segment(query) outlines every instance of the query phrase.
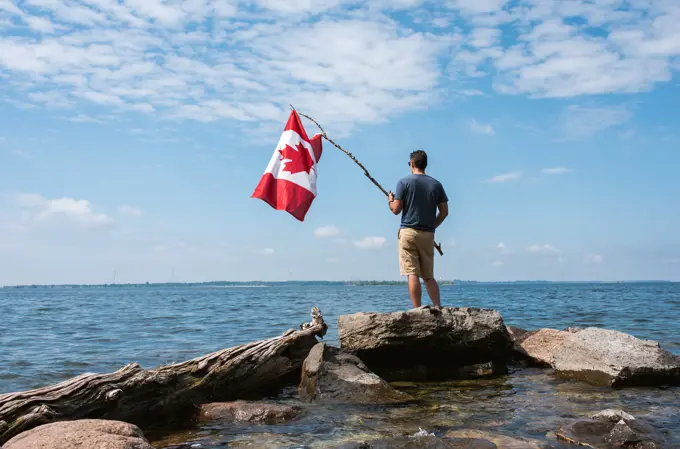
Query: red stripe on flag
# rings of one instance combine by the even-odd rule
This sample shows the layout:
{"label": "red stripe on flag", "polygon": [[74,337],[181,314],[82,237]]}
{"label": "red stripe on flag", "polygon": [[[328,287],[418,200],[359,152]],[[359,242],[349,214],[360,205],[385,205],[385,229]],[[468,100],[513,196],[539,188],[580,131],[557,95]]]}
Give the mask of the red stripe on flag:
{"label": "red stripe on flag", "polygon": [[251,197],[260,199],[264,201],[276,210],[284,210],[300,221],[304,221],[305,216],[311,205],[315,197],[310,191],[288,180],[275,178],[272,174],[266,173],[262,177],[259,183]]}
{"label": "red stripe on flag", "polygon": [[305,142],[310,143],[310,139],[308,137],[299,117],[299,116],[295,110],[293,110],[290,115],[287,123],[283,132],[291,130],[297,133]]}
{"label": "red stripe on flag", "polygon": [[322,135],[320,134],[315,134],[310,140],[311,145],[313,149],[315,156],[316,163],[318,164],[320,160],[322,153]]}

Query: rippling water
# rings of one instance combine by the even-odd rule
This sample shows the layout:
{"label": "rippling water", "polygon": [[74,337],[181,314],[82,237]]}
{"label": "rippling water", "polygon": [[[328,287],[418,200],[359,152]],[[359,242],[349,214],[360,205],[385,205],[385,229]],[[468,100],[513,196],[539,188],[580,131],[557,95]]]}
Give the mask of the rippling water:
{"label": "rippling water", "polygon": [[[283,285],[261,288],[155,287],[0,289],[0,394],[43,386],[86,372],[109,372],[134,361],[146,368],[184,360],[233,345],[277,335],[308,320],[311,306],[320,307],[330,327],[326,340],[337,345],[336,316],[361,311],[393,311],[410,307],[405,286]],[[318,407],[296,423],[286,426],[238,426],[210,425],[156,440],[156,447],[166,447],[186,441],[198,442],[205,447],[241,446],[262,447],[319,447],[357,435],[386,436],[417,432],[420,427],[436,433],[459,428],[487,429],[541,439],[567,417],[582,416],[614,405],[649,419],[673,438],[680,434],[680,390],[638,389],[616,391],[556,380],[542,370],[522,370],[496,380],[423,385],[399,385],[409,391],[416,391],[422,401],[418,406],[383,408],[377,407]],[[680,283],[639,284],[442,285],[442,305],[495,308],[501,312],[507,324],[533,329],[542,327],[595,326],[623,331],[641,338],[658,340],[664,348],[680,355]],[[295,400],[292,390],[282,399]]]}

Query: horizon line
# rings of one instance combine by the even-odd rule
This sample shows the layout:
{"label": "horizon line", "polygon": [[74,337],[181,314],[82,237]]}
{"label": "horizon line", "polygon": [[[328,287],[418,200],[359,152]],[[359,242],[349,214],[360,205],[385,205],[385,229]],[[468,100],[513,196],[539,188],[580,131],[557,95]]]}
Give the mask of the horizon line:
{"label": "horizon line", "polygon": [[[378,283],[405,284],[406,280],[356,280],[284,280],[268,281],[260,280],[238,281],[178,281],[156,282],[90,283],[63,283],[51,284],[47,283],[25,284],[9,284],[0,286],[0,288],[52,287],[99,287],[122,286],[147,286],[180,285],[223,284],[247,284],[251,285],[262,284],[310,283],[354,284],[352,283]],[[531,280],[527,279],[509,280],[487,281],[455,279],[447,280],[438,279],[438,283],[446,285],[450,283],[489,284],[528,283],[545,283],[558,284],[581,283],[604,284],[627,283],[680,283],[680,281],[667,280],[639,279],[607,280]]]}

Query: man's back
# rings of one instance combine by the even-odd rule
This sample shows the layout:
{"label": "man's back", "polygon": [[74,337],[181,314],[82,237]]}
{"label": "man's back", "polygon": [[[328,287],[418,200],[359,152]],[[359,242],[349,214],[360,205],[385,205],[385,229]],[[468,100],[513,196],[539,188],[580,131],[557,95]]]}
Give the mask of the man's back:
{"label": "man's back", "polygon": [[413,174],[400,180],[397,185],[395,199],[401,200],[403,206],[401,224],[401,228],[410,228],[434,233],[436,226],[437,205],[448,201],[445,191],[441,183],[435,179],[425,174]]}

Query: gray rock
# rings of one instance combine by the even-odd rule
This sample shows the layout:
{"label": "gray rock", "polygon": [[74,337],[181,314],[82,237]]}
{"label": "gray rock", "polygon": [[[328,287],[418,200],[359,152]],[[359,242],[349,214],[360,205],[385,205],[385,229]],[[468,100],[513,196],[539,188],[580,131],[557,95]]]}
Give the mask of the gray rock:
{"label": "gray rock", "polygon": [[472,308],[445,308],[438,310],[423,307],[404,312],[384,313],[362,313],[340,316],[337,321],[342,348],[352,350],[372,370],[387,380],[432,380],[462,377],[474,373],[478,369],[466,370],[466,366],[486,364],[490,370],[482,370],[484,375],[503,373],[512,355],[512,344],[510,336],[499,313],[493,310]]}
{"label": "gray rock", "polygon": [[578,420],[560,428],[556,433],[557,438],[571,443],[594,448],[609,449],[624,447],[630,449],[659,449],[668,447],[664,437],[658,431],[648,424],[632,416],[621,410],[606,410],[592,416],[590,420]]}
{"label": "gray rock", "polygon": [[615,387],[671,385],[680,385],[680,358],[667,351],[662,350],[657,342],[641,340],[630,335],[615,331],[596,328],[588,328],[568,334],[561,343],[553,349],[551,364],[557,375],[564,378],[584,381],[593,384]]}
{"label": "gray rock", "polygon": [[552,329],[539,329],[541,330],[526,333],[520,336],[515,338],[513,347],[516,353],[521,357],[528,360],[535,365],[547,367],[550,366],[555,350],[561,346],[565,338],[571,334],[569,332]]}
{"label": "gray rock", "polygon": [[295,419],[303,413],[303,409],[297,406],[260,402],[234,401],[233,402],[213,403],[201,405],[199,419],[203,421],[222,421],[230,422],[235,421],[262,424],[283,424]]}
{"label": "gray rock", "polygon": [[369,370],[359,358],[340,349],[328,346],[322,342],[313,347],[303,364],[301,381],[299,387],[299,391],[302,398],[309,401],[343,403],[366,404],[390,404],[406,402],[412,399],[410,396],[395,389],[387,382]]}
{"label": "gray rock", "polygon": [[143,433],[137,426],[119,421],[99,420],[78,420],[74,421],[58,422],[42,425],[22,433],[9,440],[3,448],[8,449],[70,449],[93,448],[120,449],[154,449],[144,437]]}
{"label": "gray rock", "polygon": [[412,437],[407,436],[387,439],[383,439],[365,442],[349,443],[338,446],[335,449],[498,449],[498,446],[486,440],[480,439],[454,438],[439,438],[434,436]]}

